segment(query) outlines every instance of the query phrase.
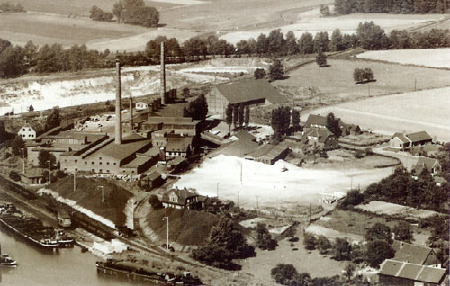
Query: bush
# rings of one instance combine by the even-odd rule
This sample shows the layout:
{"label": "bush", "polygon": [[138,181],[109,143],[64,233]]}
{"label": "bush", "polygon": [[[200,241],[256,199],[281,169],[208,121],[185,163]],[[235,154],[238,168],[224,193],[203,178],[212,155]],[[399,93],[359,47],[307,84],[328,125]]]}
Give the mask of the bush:
{"label": "bush", "polygon": [[156,195],[152,194],[149,198],[149,202],[153,209],[158,210],[158,209],[162,209],[163,207],[163,205],[161,201],[159,201],[158,197]]}
{"label": "bush", "polygon": [[272,238],[267,229],[265,224],[259,223],[258,222],[256,230],[257,234],[257,238],[256,241],[257,247],[263,250],[274,250],[277,245],[277,244],[276,240]]}
{"label": "bush", "polygon": [[21,177],[18,173],[14,171],[10,171],[9,176],[13,181],[17,182],[21,181]]}
{"label": "bush", "polygon": [[391,246],[390,244],[383,240],[375,240],[367,243],[366,260],[369,265],[373,267],[377,267],[386,259],[392,258],[394,256],[395,252]]}
{"label": "bush", "polygon": [[303,242],[305,249],[309,250],[313,250],[316,249],[317,243],[317,238],[313,235],[309,233],[306,232],[304,235],[304,240]]}

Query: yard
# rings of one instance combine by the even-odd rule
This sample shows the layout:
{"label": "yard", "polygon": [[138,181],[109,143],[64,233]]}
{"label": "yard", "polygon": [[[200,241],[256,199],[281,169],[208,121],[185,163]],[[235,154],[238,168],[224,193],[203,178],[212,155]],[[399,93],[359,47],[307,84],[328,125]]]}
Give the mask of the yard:
{"label": "yard", "polygon": [[174,185],[180,188],[194,188],[202,195],[215,196],[219,195],[220,199],[233,201],[242,207],[253,210],[257,204],[262,208],[277,208],[292,207],[299,204],[308,204],[312,202],[318,202],[324,193],[346,192],[350,189],[351,185],[363,188],[371,183],[376,182],[392,173],[392,168],[371,168],[355,166],[349,166],[345,168],[338,168],[334,166],[318,168],[301,168],[283,161],[279,161],[273,165],[269,165],[237,157],[220,155],[216,157],[206,159],[201,165],[181,177]]}

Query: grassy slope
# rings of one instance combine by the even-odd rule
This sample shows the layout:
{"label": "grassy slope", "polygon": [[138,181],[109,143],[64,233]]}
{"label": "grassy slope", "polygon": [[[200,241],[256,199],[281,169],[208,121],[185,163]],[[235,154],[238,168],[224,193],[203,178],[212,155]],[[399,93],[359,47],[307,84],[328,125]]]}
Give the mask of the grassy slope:
{"label": "grassy slope", "polygon": [[185,245],[194,245],[196,246],[204,244],[209,236],[212,227],[218,223],[219,218],[211,213],[201,211],[187,210],[163,209],[149,212],[149,225],[155,232],[162,241],[166,236],[166,222],[162,219],[167,215],[169,218],[169,236],[170,240]]}
{"label": "grassy slope", "polygon": [[[125,225],[125,215],[123,211],[126,203],[132,194],[126,190],[110,182],[88,178],[77,178],[77,191],[73,192],[73,177],[66,177],[50,185],[50,189],[58,192],[62,196],[68,199],[76,201],[81,206],[87,209],[91,210],[95,213],[112,221],[118,226]],[[105,197],[105,203],[102,203],[102,191],[96,187],[104,185]]]}

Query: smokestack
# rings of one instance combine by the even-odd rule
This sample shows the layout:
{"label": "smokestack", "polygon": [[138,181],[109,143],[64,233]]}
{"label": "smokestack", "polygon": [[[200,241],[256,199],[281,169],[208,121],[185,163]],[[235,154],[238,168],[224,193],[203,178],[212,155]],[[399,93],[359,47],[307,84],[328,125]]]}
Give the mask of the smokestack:
{"label": "smokestack", "polygon": [[130,90],[130,126],[131,132],[132,134],[134,129],[133,126],[133,109],[132,96],[131,87]]}
{"label": "smokestack", "polygon": [[121,70],[120,63],[119,59],[116,59],[116,78],[117,82],[116,87],[116,91],[115,112],[115,139],[114,143],[120,145],[122,142],[122,136],[121,115]]}
{"label": "smokestack", "polygon": [[161,104],[165,105],[166,103],[166,83],[165,64],[165,55],[164,42],[161,42],[160,49],[160,88]]}

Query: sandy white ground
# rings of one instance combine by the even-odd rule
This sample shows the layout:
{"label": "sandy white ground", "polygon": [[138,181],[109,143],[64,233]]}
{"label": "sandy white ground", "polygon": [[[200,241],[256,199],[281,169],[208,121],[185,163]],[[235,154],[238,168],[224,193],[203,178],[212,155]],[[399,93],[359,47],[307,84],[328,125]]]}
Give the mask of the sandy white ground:
{"label": "sandy white ground", "polygon": [[374,51],[370,51],[360,54],[356,56],[357,58],[379,60],[398,63],[403,64],[409,64],[430,67],[439,67],[450,68],[450,48],[443,49],[413,49],[391,50]]}
{"label": "sandy white ground", "polygon": [[[222,155],[205,160],[201,166],[196,168],[188,174],[182,176],[174,185],[180,188],[195,188],[201,195],[217,196],[217,188],[219,192],[219,198],[239,202],[241,206],[248,208],[256,208],[256,200],[261,207],[281,207],[291,204],[302,204],[312,202],[317,202],[322,197],[321,193],[333,193],[337,191],[345,192],[349,190],[352,181],[354,187],[359,186],[364,187],[371,183],[376,182],[392,173],[392,168],[372,169],[348,169],[342,170],[330,169],[316,170],[301,168],[283,161],[278,161],[273,165],[269,165],[236,157]],[[240,181],[241,165],[242,167],[242,185]],[[283,172],[283,167],[287,167],[287,171]]]}

